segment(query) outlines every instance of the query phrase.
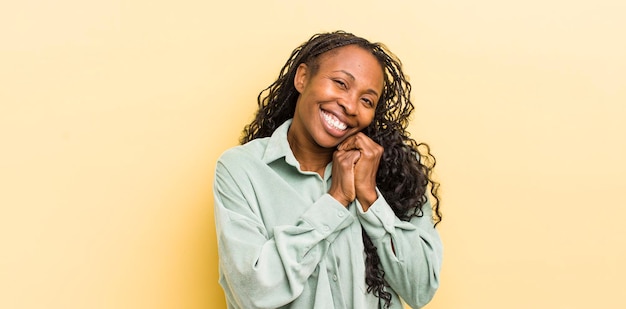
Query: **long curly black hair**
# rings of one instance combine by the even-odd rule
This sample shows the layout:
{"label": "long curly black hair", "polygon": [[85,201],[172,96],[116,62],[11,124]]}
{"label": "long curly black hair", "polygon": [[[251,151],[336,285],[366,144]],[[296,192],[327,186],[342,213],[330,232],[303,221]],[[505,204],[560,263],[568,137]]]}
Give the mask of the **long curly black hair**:
{"label": "long curly black hair", "polygon": [[[240,143],[244,144],[254,139],[271,136],[275,129],[294,116],[295,106],[299,94],[294,85],[294,79],[298,66],[303,63],[312,68],[312,74],[316,73],[321,55],[333,49],[348,45],[356,45],[372,53],[384,69],[384,88],[376,109],[373,121],[363,132],[374,141],[383,147],[384,151],[378,168],[376,180],[378,188],[399,219],[406,221],[415,216],[420,217],[425,214],[422,208],[428,201],[428,189],[432,198],[432,216],[435,226],[441,221],[442,217],[439,206],[439,183],[433,180],[432,173],[436,161],[427,144],[417,142],[408,135],[407,128],[414,107],[410,99],[411,86],[403,73],[401,61],[381,43],[371,43],[365,39],[343,31],[317,34],[294,50],[275,81],[258,95],[257,99],[259,107],[254,120],[244,128]],[[385,273],[380,264],[380,259],[370,238],[363,229],[363,238],[366,256],[366,277],[367,291],[383,300],[387,309],[391,303],[391,295],[386,289]]]}

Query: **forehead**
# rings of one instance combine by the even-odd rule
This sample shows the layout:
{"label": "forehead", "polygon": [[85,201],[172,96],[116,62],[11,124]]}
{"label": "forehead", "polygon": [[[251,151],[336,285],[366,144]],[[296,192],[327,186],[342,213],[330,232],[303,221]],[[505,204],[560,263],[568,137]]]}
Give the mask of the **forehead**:
{"label": "forehead", "polygon": [[372,52],[364,48],[354,44],[349,45],[336,48],[321,54],[318,59],[318,63],[333,64],[342,63],[351,64],[349,63],[345,63],[349,60],[354,60],[348,62],[359,62],[363,65],[370,65],[374,63],[378,65],[382,71],[382,66],[376,57],[372,53]]}
{"label": "forehead", "polygon": [[320,70],[345,70],[356,76],[358,75],[362,78],[375,79],[380,80],[381,86],[382,88],[383,72],[383,67],[376,57],[372,53],[372,52],[357,45],[349,45],[347,46],[339,47],[320,55],[318,63]]}

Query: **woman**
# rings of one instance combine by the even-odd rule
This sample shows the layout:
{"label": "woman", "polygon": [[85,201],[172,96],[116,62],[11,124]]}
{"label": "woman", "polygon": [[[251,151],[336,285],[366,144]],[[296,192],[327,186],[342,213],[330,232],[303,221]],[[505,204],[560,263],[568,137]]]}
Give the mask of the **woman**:
{"label": "woman", "polygon": [[[442,252],[441,240],[434,226],[442,218],[438,207],[437,184],[430,177],[434,161],[426,146],[423,155],[418,150],[419,145],[407,133],[408,118],[413,109],[410,99],[410,86],[402,72],[400,62],[381,45],[342,31],[315,35],[295,50],[281,71],[279,78],[258,96],[259,109],[254,120],[245,128],[241,144],[225,152],[218,160],[215,181],[215,210],[220,266],[220,282],[225,292],[229,308],[403,308],[400,299],[417,309],[430,301],[438,287]],[[428,187],[435,203],[430,206]]]}

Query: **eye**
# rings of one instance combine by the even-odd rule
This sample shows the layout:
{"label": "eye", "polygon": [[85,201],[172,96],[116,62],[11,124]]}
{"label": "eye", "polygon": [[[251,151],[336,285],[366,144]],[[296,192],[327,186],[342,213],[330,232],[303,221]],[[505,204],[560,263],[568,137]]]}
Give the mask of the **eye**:
{"label": "eye", "polygon": [[367,98],[362,98],[362,100],[366,105],[370,107],[374,107],[374,102],[371,100]]}
{"label": "eye", "polygon": [[347,84],[341,80],[336,79],[334,80],[333,80],[340,88],[345,89],[347,88]]}

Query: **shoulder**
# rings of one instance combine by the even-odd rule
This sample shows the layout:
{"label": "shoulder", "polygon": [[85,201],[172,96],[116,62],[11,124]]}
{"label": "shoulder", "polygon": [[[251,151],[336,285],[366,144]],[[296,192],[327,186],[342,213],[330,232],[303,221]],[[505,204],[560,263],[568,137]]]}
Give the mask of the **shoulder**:
{"label": "shoulder", "polygon": [[263,156],[267,148],[269,138],[258,138],[245,144],[232,147],[223,152],[217,160],[218,166],[238,166],[247,165],[253,162],[258,162],[262,161]]}
{"label": "shoulder", "polygon": [[226,150],[221,154],[216,163],[214,172],[216,184],[223,186],[235,185],[241,189],[250,190],[250,186],[252,182],[256,182],[265,177],[269,168],[263,159],[266,148],[267,142],[265,138],[261,138],[249,142],[244,145],[239,145]]}

